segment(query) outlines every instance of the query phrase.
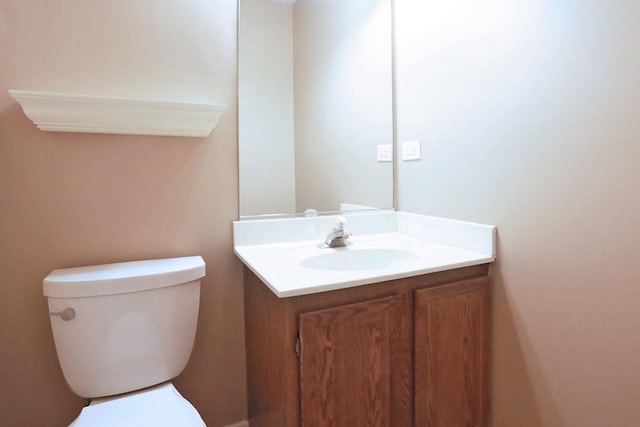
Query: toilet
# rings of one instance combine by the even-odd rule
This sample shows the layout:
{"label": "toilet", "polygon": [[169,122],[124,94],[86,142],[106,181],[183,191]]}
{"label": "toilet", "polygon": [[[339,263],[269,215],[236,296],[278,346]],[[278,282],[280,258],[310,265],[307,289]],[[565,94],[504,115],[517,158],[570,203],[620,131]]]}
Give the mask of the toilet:
{"label": "toilet", "polygon": [[170,381],[183,371],[191,354],[197,325],[200,291],[200,279],[205,276],[205,264],[201,256],[138,261],[54,270],[43,281],[43,293],[48,299],[49,313],[58,360],[67,383],[74,393],[91,401],[70,426],[77,427],[99,427],[103,426],[134,427],[201,427],[206,426],[197,410],[180,394]]}

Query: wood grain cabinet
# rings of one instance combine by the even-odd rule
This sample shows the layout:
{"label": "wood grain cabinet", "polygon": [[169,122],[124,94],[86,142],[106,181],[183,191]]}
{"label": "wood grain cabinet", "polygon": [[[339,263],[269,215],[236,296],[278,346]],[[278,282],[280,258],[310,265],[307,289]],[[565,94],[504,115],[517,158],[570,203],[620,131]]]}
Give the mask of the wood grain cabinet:
{"label": "wood grain cabinet", "polygon": [[245,268],[245,302],[249,419],[251,426],[288,427],[352,427],[356,426],[421,427],[486,427],[488,403],[489,329],[489,278],[487,264],[358,287],[291,298],[278,298],[249,270]]}
{"label": "wood grain cabinet", "polygon": [[300,397],[302,426],[411,426],[410,408],[411,404],[411,357],[410,298],[406,294],[339,306],[305,313],[299,315]]}

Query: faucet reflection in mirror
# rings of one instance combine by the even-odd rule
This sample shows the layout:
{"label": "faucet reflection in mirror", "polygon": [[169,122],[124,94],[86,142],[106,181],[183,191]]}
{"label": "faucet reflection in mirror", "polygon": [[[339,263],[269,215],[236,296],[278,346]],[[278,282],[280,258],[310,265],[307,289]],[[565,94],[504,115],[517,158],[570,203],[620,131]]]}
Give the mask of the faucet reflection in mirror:
{"label": "faucet reflection in mirror", "polygon": [[390,0],[298,0],[294,3],[271,0],[241,0],[239,16],[239,135],[240,217],[265,214],[292,214],[315,208],[318,212],[341,211],[341,204],[381,208],[393,208],[393,163],[377,162],[376,146],[393,142],[392,87],[392,25]]}

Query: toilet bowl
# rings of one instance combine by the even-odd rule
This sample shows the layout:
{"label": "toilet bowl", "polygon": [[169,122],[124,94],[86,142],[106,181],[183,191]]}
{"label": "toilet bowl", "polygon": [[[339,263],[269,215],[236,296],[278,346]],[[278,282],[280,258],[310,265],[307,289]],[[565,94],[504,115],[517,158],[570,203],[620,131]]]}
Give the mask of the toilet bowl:
{"label": "toilet bowl", "polygon": [[175,388],[170,382],[146,390],[130,393],[122,396],[94,399],[89,406],[84,407],[79,416],[69,427],[179,427],[183,426],[196,427],[203,427],[205,424],[197,411]]}
{"label": "toilet bowl", "polygon": [[170,381],[184,370],[192,350],[197,324],[201,278],[205,276],[205,264],[200,256],[129,262],[55,270],[43,280],[43,293],[48,299],[51,324],[58,359],[68,385],[78,395],[91,400],[71,426],[78,427],[116,426],[121,427],[201,427],[205,425],[197,410],[179,393]]}

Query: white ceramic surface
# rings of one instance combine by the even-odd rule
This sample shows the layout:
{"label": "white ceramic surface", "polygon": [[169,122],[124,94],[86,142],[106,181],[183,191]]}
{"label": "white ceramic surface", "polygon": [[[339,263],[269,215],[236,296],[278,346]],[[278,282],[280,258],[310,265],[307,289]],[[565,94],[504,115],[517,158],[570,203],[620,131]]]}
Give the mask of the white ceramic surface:
{"label": "white ceramic surface", "polygon": [[[383,247],[376,245],[364,245],[360,241],[357,246],[350,246],[342,248],[335,248],[329,251],[322,251],[318,254],[315,248],[310,249],[312,250],[303,249],[299,251],[306,254],[299,262],[300,266],[306,269],[310,269],[338,271],[376,270],[409,263],[415,261],[420,258],[416,254],[408,250]],[[296,256],[290,253],[283,256]]]}
{"label": "white ceramic surface", "polygon": [[175,388],[170,382],[149,389],[105,399],[94,399],[89,406],[85,406],[78,417],[69,427],[142,427],[146,426],[161,427],[207,427],[198,412]]}
{"label": "white ceramic surface", "polygon": [[[63,320],[60,316],[50,315],[52,330],[58,358],[67,383],[77,395],[88,398],[107,396],[134,391],[170,380],[180,374],[186,365],[193,347],[198,317],[200,289],[200,280],[180,280],[185,277],[202,276],[204,272],[204,262],[199,256],[194,259],[178,259],[155,260],[133,263],[123,263],[67,270],[58,270],[53,272],[54,281],[44,280],[49,293],[48,298],[49,312],[56,313],[72,307],[76,316],[70,320]],[[128,284],[132,291],[125,293],[57,297],[56,287],[64,287],[79,277],[88,280],[87,274],[94,281],[102,282],[105,290],[112,279],[120,292]],[[185,260],[190,267],[198,260],[203,273],[176,274],[176,265],[183,265]],[[164,282],[156,276],[162,272],[175,280],[170,287],[166,282],[159,287],[140,290],[147,281]],[[147,265],[154,265],[158,274],[152,274]],[[141,271],[149,274],[138,275]]]}
{"label": "white ceramic surface", "polygon": [[125,262],[54,270],[43,280],[43,294],[48,297],[84,297],[136,292],[160,288],[193,281],[205,277],[205,263],[200,256],[183,257]]}
{"label": "white ceramic surface", "polygon": [[289,297],[345,288],[451,269],[493,262],[495,258],[495,227],[491,226],[400,212],[383,211],[375,213],[345,214],[349,219],[348,228],[353,234],[350,240],[353,245],[342,248],[318,248],[319,244],[330,230],[334,221],[332,217],[299,218],[244,221],[234,221],[234,252],[278,297]]}

